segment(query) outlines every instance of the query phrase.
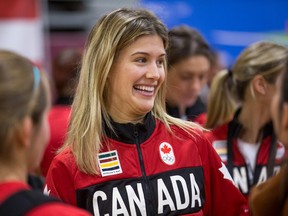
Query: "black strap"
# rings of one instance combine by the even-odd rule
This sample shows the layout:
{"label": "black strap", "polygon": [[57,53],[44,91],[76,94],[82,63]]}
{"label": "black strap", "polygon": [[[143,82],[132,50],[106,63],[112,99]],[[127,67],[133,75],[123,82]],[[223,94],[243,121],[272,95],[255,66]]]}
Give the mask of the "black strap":
{"label": "black strap", "polygon": [[242,126],[238,121],[237,119],[239,114],[241,110],[239,110],[241,109],[237,110],[232,121],[228,124],[227,141],[227,162],[226,166],[232,177],[233,177],[233,141],[234,137],[238,137],[239,133],[242,128]]}
{"label": "black strap", "polygon": [[268,178],[273,176],[274,172],[275,159],[277,150],[277,139],[275,134],[273,133],[271,138],[271,142],[269,158],[267,168],[267,176]]}
{"label": "black strap", "polygon": [[22,190],[18,192],[17,192],[9,197],[0,205],[0,215],[11,216],[22,216],[32,209],[40,205],[50,202],[59,202],[55,198],[49,197],[40,192],[36,191],[28,190]]}
{"label": "black strap", "polygon": [[44,177],[32,174],[29,174],[28,177],[28,183],[30,186],[34,191],[36,190],[42,192],[44,187],[44,183],[45,181]]}

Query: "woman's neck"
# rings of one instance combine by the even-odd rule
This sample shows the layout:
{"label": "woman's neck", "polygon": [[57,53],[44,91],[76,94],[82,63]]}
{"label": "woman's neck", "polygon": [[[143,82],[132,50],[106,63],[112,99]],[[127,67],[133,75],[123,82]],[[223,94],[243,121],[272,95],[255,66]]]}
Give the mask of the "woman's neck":
{"label": "woman's neck", "polygon": [[185,106],[178,106],[179,114],[181,116],[185,116],[186,115],[186,111],[187,107]]}
{"label": "woman's neck", "polygon": [[262,132],[263,131],[260,131],[265,124],[270,120],[270,113],[269,109],[266,108],[268,107],[262,107],[256,104],[243,104],[241,112],[239,115],[238,120],[240,122],[242,126],[242,130],[240,131],[239,138],[248,143],[257,143],[261,140]]}
{"label": "woman's neck", "polygon": [[6,164],[2,164],[0,167],[0,180],[1,182],[10,181],[18,181],[27,182],[27,176],[28,170],[26,169],[22,166],[18,166],[12,165],[10,166]]}
{"label": "woman's neck", "polygon": [[119,123],[125,124],[126,123],[134,123],[132,124],[143,123],[144,121],[145,115],[141,116],[134,116],[118,115],[114,115],[111,113],[109,114],[113,121]]}

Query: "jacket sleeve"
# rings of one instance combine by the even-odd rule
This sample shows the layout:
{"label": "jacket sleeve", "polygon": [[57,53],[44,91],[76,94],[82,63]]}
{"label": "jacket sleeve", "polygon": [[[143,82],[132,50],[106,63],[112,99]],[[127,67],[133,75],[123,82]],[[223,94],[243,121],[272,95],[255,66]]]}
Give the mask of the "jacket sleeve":
{"label": "jacket sleeve", "polygon": [[205,137],[200,148],[202,148],[202,154],[201,152],[204,167],[205,183],[207,191],[206,192],[207,209],[204,211],[208,213],[207,215],[220,216],[230,216],[235,215],[239,216],[250,215],[247,201],[235,185],[226,167],[208,140]]}
{"label": "jacket sleeve", "polygon": [[71,204],[76,206],[76,193],[75,191],[73,178],[72,171],[72,167],[68,164],[64,163],[57,155],[53,160],[49,168],[46,178],[44,186],[44,194],[51,196],[53,196],[60,199],[66,203]]}

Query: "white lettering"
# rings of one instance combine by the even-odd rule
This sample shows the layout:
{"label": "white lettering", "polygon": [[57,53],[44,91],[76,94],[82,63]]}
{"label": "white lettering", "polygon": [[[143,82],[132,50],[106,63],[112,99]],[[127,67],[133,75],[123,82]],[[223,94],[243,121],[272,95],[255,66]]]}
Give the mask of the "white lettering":
{"label": "white lettering", "polygon": [[275,166],[273,171],[273,175],[276,175],[280,170],[280,166]]}
{"label": "white lettering", "polygon": [[258,180],[257,184],[259,184],[267,180],[267,169],[264,165],[264,167],[262,167]]}
{"label": "white lettering", "polygon": [[[165,205],[169,205],[171,211],[175,211],[175,206],[171,197],[162,179],[158,179],[157,183],[158,189],[158,214],[163,214],[163,210]],[[165,195],[166,199],[164,201],[163,195]]]}
{"label": "white lettering", "polygon": [[[151,192],[158,197],[153,197],[158,202],[153,205],[157,206],[158,214],[161,215],[168,212],[181,213],[175,211],[180,211],[186,209],[190,209],[194,208],[199,209],[203,205],[201,197],[201,192],[200,188],[201,184],[197,182],[194,173],[188,173],[183,176],[179,174],[178,175],[170,176],[170,183],[169,179],[165,179],[160,178],[156,180],[156,188]],[[93,196],[93,205],[94,215],[101,216],[99,215],[110,216],[123,216],[136,215],[147,216],[146,201],[142,183],[138,183],[131,185],[118,185],[112,188],[110,187],[105,192],[101,190],[95,192]],[[109,210],[105,209],[109,206]]]}
{"label": "white lettering", "polygon": [[137,190],[139,195],[139,199],[137,196],[131,185],[126,185],[126,189],[128,197],[129,205],[131,211],[131,215],[137,215],[136,210],[134,203],[137,205],[139,210],[140,210],[141,214],[141,215],[146,216],[146,211],[145,200],[141,183],[137,183]]}
{"label": "white lettering", "polygon": [[237,186],[243,193],[247,193],[248,192],[248,188],[247,175],[245,167],[241,167],[240,170],[240,174],[238,168],[234,168],[233,171],[233,175],[235,186]]}
{"label": "white lettering", "polygon": [[[123,214],[124,216],[128,216],[129,214],[124,202],[119,192],[117,187],[114,187],[112,193],[112,216],[120,215]],[[120,208],[118,210],[118,203]]]}
{"label": "white lettering", "polygon": [[191,202],[191,207],[194,208],[195,206],[196,200],[198,203],[200,208],[202,205],[200,195],[200,190],[198,185],[197,184],[193,173],[190,174],[191,188],[192,195]]}
{"label": "white lettering", "polygon": [[[102,200],[107,200],[107,198],[106,194],[102,191],[96,191],[93,196],[93,205],[94,215],[97,216],[95,215],[100,215],[98,203],[97,199],[98,199],[99,196]],[[109,214],[105,214],[104,216],[109,216]]]}
{"label": "white lettering", "polygon": [[[170,178],[172,183],[173,189],[175,196],[177,208],[177,210],[179,210],[187,208],[189,204],[189,197],[188,190],[186,182],[184,178],[178,175],[176,176],[171,176]],[[178,187],[177,182],[180,182],[182,186],[184,194],[184,201],[182,204],[181,201],[180,192]]]}

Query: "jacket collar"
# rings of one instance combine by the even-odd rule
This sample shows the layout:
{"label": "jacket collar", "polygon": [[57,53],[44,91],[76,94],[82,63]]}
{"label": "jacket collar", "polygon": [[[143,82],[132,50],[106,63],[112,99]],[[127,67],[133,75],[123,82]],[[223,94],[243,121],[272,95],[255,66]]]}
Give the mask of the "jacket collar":
{"label": "jacket collar", "polygon": [[[186,108],[185,113],[187,117],[188,120],[193,121],[196,117],[202,113],[206,112],[206,108],[204,103],[201,100],[199,96],[192,106]],[[179,111],[179,109],[177,106],[173,106],[169,105],[166,101],[166,109],[168,114],[172,116],[177,118],[181,118]]]}
{"label": "jacket collar", "polygon": [[124,143],[135,144],[136,138],[137,136],[139,143],[141,143],[145,141],[150,137],[154,130],[156,126],[156,122],[151,112],[150,112],[145,116],[144,123],[139,123],[135,124],[131,123],[126,123],[124,124],[115,122],[111,119],[110,121],[113,128],[115,132],[111,131],[105,123],[104,125],[104,129],[107,136],[107,137],[118,141]]}

